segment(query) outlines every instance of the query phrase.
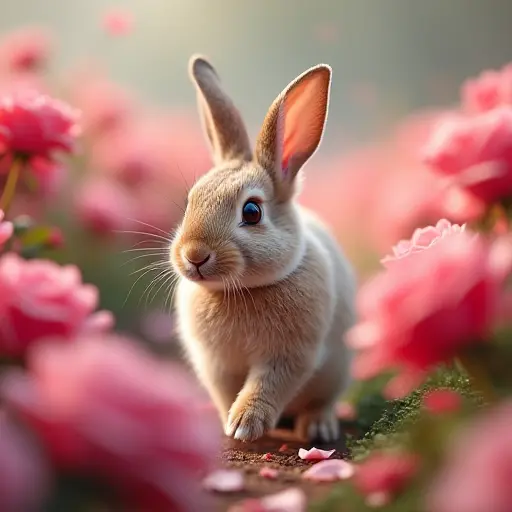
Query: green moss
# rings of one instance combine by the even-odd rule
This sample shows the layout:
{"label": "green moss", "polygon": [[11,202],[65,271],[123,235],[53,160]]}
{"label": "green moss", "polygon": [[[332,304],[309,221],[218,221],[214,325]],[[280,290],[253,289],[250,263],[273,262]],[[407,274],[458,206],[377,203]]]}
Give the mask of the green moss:
{"label": "green moss", "polygon": [[385,447],[393,444],[397,439],[406,435],[407,428],[419,418],[423,396],[428,391],[439,389],[446,389],[455,390],[477,406],[482,403],[481,397],[472,387],[467,376],[455,367],[438,369],[427,381],[424,385],[403,399],[388,402],[386,407],[383,407],[381,417],[373,422],[361,439],[349,439],[347,444],[351,455],[354,459],[362,458],[372,449]]}

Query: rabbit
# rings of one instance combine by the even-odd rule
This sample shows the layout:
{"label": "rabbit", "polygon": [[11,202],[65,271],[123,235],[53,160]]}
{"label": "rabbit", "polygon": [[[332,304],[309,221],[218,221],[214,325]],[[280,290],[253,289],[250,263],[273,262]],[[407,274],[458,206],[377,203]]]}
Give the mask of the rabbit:
{"label": "rabbit", "polygon": [[321,64],[307,70],[288,85],[272,104],[265,118],[253,152],[242,117],[223,87],[216,71],[207,58],[196,54],[189,61],[189,75],[197,90],[198,107],[215,166],[197,181],[189,192],[185,213],[170,246],[170,263],[179,277],[174,299],[178,333],[186,356],[199,380],[209,393],[223,423],[225,435],[250,443],[272,430],[284,414],[294,418],[298,438],[334,442],[341,436],[334,406],[349,382],[350,353],[344,342],[344,334],[354,323],[355,276],[350,264],[321,220],[297,203],[301,169],[319,147],[326,122],[332,70],[328,65]]}

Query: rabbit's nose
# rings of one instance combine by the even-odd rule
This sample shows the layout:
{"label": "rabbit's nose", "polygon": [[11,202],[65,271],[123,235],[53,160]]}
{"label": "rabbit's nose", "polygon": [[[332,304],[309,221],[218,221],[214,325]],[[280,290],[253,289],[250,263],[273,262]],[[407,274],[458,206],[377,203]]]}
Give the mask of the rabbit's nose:
{"label": "rabbit's nose", "polygon": [[189,262],[199,268],[209,260],[211,256],[209,249],[202,247],[197,247],[191,246],[193,247],[188,247],[184,249],[183,254],[184,258]]}

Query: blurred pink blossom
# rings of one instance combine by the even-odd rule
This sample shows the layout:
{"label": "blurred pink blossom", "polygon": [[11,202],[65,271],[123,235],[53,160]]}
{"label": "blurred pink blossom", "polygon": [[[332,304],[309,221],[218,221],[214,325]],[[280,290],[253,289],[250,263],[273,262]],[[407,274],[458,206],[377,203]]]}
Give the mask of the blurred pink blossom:
{"label": "blurred pink blossom", "polygon": [[230,507],[227,512],[306,512],[307,508],[307,498],[303,490],[299,488],[290,488],[279,492],[265,496],[259,499],[251,498],[245,500]]}
{"label": "blurred pink blossom", "polygon": [[210,491],[225,493],[239,492],[245,489],[244,475],[243,471],[235,469],[217,469],[208,474],[203,483],[204,488]]}
{"label": "blurred pink blossom", "polygon": [[512,105],[512,64],[508,64],[499,70],[489,70],[485,71],[475,78],[467,80],[462,87],[462,106],[464,110],[472,114],[484,112],[494,109],[502,105]]}
{"label": "blurred pink blossom", "polygon": [[55,151],[71,152],[74,146],[75,139],[79,133],[79,128],[78,124],[79,114],[69,106],[59,101],[38,93],[29,93],[25,91],[17,95],[3,98],[0,102],[0,147],[2,151],[27,156],[36,156],[49,157]]}
{"label": "blurred pink blossom", "polygon": [[279,470],[275,469],[276,468],[271,468],[267,466],[265,466],[260,469],[259,474],[262,478],[265,478],[273,480],[277,478],[279,474]]}
{"label": "blurred pink blossom", "polygon": [[49,32],[45,28],[34,26],[29,26],[9,33],[0,40],[0,67],[5,67],[7,71],[18,72],[29,72],[36,71],[45,66],[49,58],[53,42]]}
{"label": "blurred pink blossom", "polygon": [[24,434],[23,430],[10,419],[4,411],[0,411],[0,509],[5,512],[27,510],[40,510],[47,496],[50,478],[49,469],[38,448],[34,443],[33,439]]}
{"label": "blurred pink blossom", "polygon": [[98,304],[98,291],[95,286],[82,283],[79,269],[74,266],[60,266],[54,262],[43,260],[25,260],[13,253],[7,253],[0,258],[0,353],[4,356],[23,357],[28,347],[48,336],[61,337],[65,342],[85,329],[90,330],[90,326],[95,324],[94,316],[99,315],[104,320],[98,324],[102,331],[112,327],[113,319],[109,312],[95,312]]}
{"label": "blurred pink blossom", "polygon": [[12,222],[4,221],[4,212],[0,209],[0,247],[2,247],[11,237],[13,233],[14,229]]}
{"label": "blurred pink blossom", "polygon": [[449,448],[446,466],[436,475],[433,487],[427,500],[428,509],[437,512],[510,512],[512,504],[512,487],[510,483],[512,479],[512,432],[510,428],[512,417],[512,403],[506,402],[486,413],[457,434]]}
{"label": "blurred pink blossom", "polygon": [[362,286],[358,298],[359,322],[348,334],[348,342],[354,348],[359,350],[353,365],[353,372],[356,377],[362,379],[370,378],[390,369],[400,370],[400,375],[390,382],[387,393],[394,397],[408,393],[423,380],[424,373],[439,363],[451,360],[461,350],[469,345],[488,341],[492,329],[503,320],[510,298],[506,293],[504,285],[512,269],[511,239],[505,238],[492,242],[483,238],[461,233],[445,240],[424,251],[416,254],[414,258],[404,258],[400,265],[393,265]]}
{"label": "blurred pink blossom", "polygon": [[423,398],[423,403],[425,407],[430,413],[437,414],[444,414],[458,411],[461,407],[462,402],[462,398],[460,394],[452,390],[444,389],[428,391]]}
{"label": "blurred pink blossom", "polygon": [[84,133],[88,136],[100,137],[110,130],[120,127],[131,119],[138,109],[139,105],[133,93],[120,85],[110,80],[98,70],[87,67],[76,69],[71,76],[70,91],[70,96],[73,102],[82,112],[82,122]]}
{"label": "blurred pink blossom", "polygon": [[424,149],[424,161],[439,173],[450,178],[453,184],[463,189],[485,204],[489,204],[512,195],[512,106],[506,106],[472,117],[450,117],[441,122]]}
{"label": "blurred pink blossom", "polygon": [[13,410],[38,434],[54,464],[59,468],[96,476],[116,487],[129,506],[138,510],[175,510],[181,512],[205,511],[199,477],[213,468],[220,442],[219,423],[212,417],[206,416],[193,404],[203,398],[193,380],[181,367],[162,362],[146,353],[138,344],[122,337],[79,337],[73,344],[47,343],[33,347],[28,356],[28,372],[13,371],[7,375],[2,388],[8,407]]}
{"label": "blurred pink blossom", "polygon": [[154,343],[161,344],[168,344],[171,340],[175,325],[175,321],[172,315],[169,311],[157,311],[152,311],[144,315],[141,320],[141,331],[145,338]]}
{"label": "blurred pink blossom", "polygon": [[116,8],[108,11],[104,14],[102,23],[105,30],[112,36],[121,36],[129,34],[133,30],[134,18],[132,13],[124,9]]}
{"label": "blurred pink blossom", "polygon": [[130,122],[122,125],[97,141],[92,147],[91,166],[106,171],[112,176],[129,185],[136,186],[159,178],[162,182],[168,167],[167,149],[170,143],[165,133],[157,125],[153,126],[142,122]]}
{"label": "blurred pink blossom", "polygon": [[147,114],[129,122],[123,124],[93,145],[91,159],[93,168],[103,170],[122,181],[137,187],[142,183],[155,183],[161,186],[171,186],[185,192],[186,188],[190,188],[197,177],[207,171],[211,166],[211,161],[205,146],[198,124],[192,122],[190,114],[175,113],[169,114]]}
{"label": "blurred pink blossom", "polygon": [[[32,157],[26,164],[24,168],[24,175],[17,189],[17,194],[31,193],[34,192],[37,197],[50,197],[60,191],[65,181],[66,175],[64,167],[61,163],[49,160],[42,157]],[[11,169],[13,164],[13,155],[7,154],[0,158],[0,189],[3,188],[7,175]],[[27,177],[34,182],[37,190],[34,191],[26,182]]]}
{"label": "blurred pink blossom", "polygon": [[356,465],[353,480],[355,488],[366,497],[367,504],[375,506],[382,506],[388,504],[396,494],[399,494],[415,475],[419,468],[419,459],[415,455],[402,453],[403,454],[386,453],[375,452],[362,462]]}
{"label": "blurred pink blossom", "polygon": [[135,230],[132,219],[137,216],[137,204],[130,192],[125,190],[124,187],[112,180],[100,178],[89,178],[86,182],[82,183],[76,191],[74,205],[77,216],[85,227],[97,234],[104,235],[112,235],[113,231]]}
{"label": "blurred pink blossom", "polygon": [[[406,120],[396,128],[389,137],[372,145],[358,149],[335,159],[318,164],[319,168],[315,178],[310,180],[307,176],[300,202],[314,210],[329,223],[348,254],[355,261],[361,260],[360,250],[367,256],[373,252],[376,263],[378,254],[386,253],[396,241],[410,236],[416,228],[436,221],[445,216],[445,197],[447,189],[442,180],[421,163],[421,150],[431,134],[431,130],[446,112],[434,112],[420,113]],[[449,220],[458,222],[456,204],[450,213]]]}
{"label": "blurred pink blossom", "polygon": [[414,232],[411,240],[402,240],[396,245],[392,247],[393,255],[388,255],[380,261],[386,266],[403,259],[409,257],[413,254],[426,250],[447,237],[461,233],[465,231],[465,225],[452,224],[445,219],[440,219],[435,226],[429,226],[422,228],[417,228]]}

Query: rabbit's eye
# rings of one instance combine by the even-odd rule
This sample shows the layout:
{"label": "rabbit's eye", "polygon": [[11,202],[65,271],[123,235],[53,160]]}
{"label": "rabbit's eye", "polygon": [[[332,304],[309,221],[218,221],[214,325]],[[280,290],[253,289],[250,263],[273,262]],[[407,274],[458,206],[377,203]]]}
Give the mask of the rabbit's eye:
{"label": "rabbit's eye", "polygon": [[261,219],[262,215],[262,210],[260,205],[255,202],[250,200],[246,202],[243,208],[242,215],[244,225],[254,225],[259,223]]}

